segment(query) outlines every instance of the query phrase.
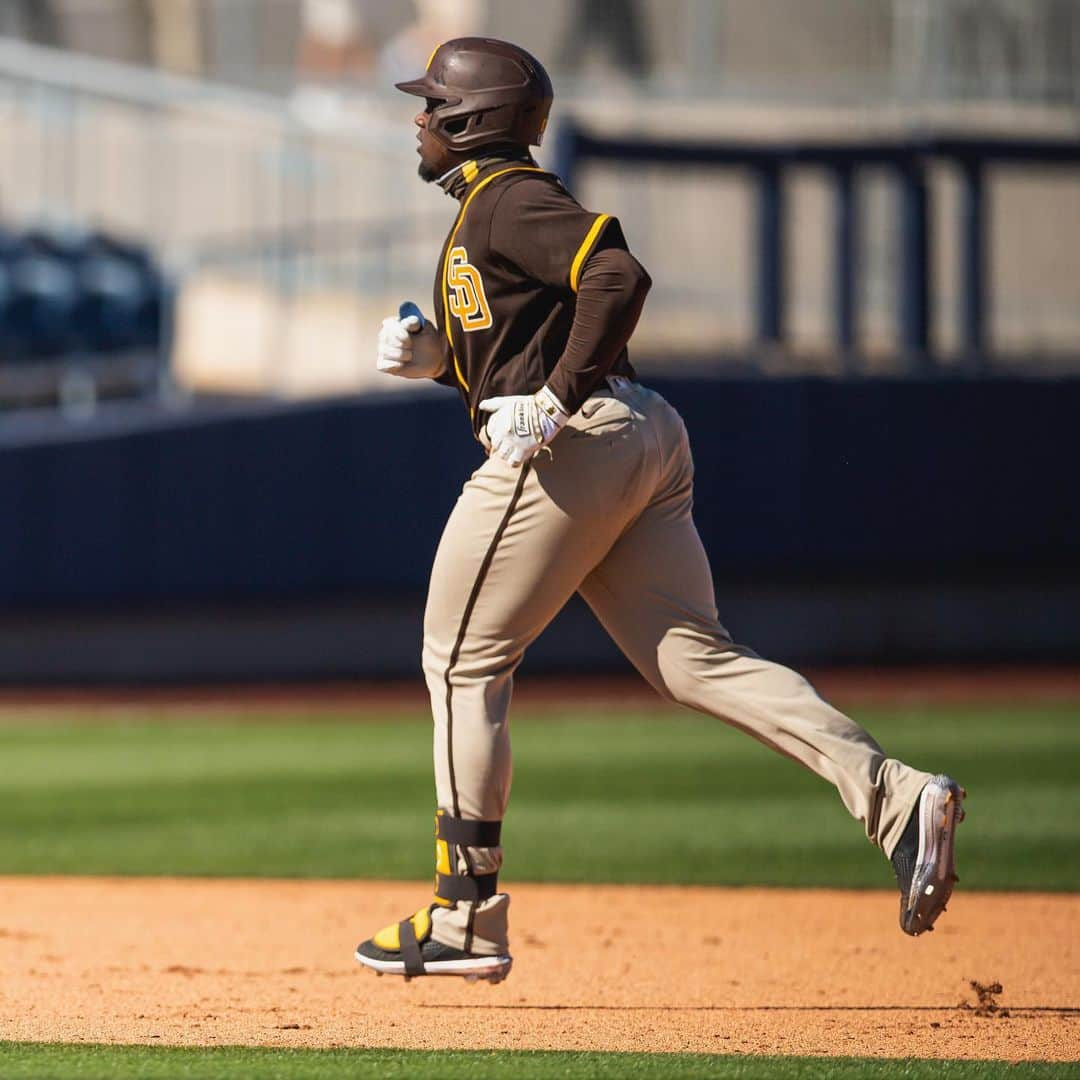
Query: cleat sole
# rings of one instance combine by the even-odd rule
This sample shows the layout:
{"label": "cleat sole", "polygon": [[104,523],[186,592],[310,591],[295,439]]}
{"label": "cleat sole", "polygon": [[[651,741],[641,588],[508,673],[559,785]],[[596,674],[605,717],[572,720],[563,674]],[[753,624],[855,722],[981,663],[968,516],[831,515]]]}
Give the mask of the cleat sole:
{"label": "cleat sole", "polygon": [[933,930],[935,921],[945,909],[958,878],[955,871],[955,827],[963,818],[962,802],[967,793],[948,777],[939,775],[928,783],[918,804],[919,822],[919,840],[918,857],[906,904],[902,904],[900,924],[905,933],[914,936]]}
{"label": "cleat sole", "polygon": [[364,956],[358,951],[355,955],[356,960],[377,975],[399,975],[408,984],[412,979],[433,976],[456,976],[470,983],[481,981],[497,984],[506,978],[512,966],[512,959],[509,955],[495,956],[471,956],[466,959],[429,961],[424,972],[416,976],[406,974],[404,961],[381,961]]}

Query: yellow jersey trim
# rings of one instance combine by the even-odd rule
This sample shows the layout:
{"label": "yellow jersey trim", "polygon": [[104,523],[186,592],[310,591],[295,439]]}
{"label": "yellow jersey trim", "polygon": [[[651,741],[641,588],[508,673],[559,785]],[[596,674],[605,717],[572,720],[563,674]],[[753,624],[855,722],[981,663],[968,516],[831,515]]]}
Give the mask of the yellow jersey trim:
{"label": "yellow jersey trim", "polygon": [[493,173],[482,179],[468,195],[462,205],[446,246],[446,255],[443,260],[441,280],[444,326],[456,376],[463,389],[468,393],[470,388],[461,369],[453,344],[451,325],[452,318],[448,300],[448,267],[451,253],[455,246],[454,242],[470,205],[474,198],[490,183],[499,177],[509,173],[522,171],[535,172],[543,172],[538,166],[513,166]]}
{"label": "yellow jersey trim", "polygon": [[462,166],[462,176],[467,184],[471,184],[476,178],[478,174],[478,166],[474,160],[466,161]]}
{"label": "yellow jersey trim", "polygon": [[573,292],[577,292],[581,269],[585,261],[592,250],[600,233],[604,226],[611,218],[610,214],[602,213],[597,216],[581,244],[571,264],[569,279],[570,287]]}

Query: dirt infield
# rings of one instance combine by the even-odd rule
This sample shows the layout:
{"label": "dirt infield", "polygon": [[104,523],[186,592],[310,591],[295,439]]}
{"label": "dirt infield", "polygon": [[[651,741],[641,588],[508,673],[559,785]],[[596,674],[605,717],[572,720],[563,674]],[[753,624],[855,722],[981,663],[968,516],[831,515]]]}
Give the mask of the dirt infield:
{"label": "dirt infield", "polygon": [[[236,881],[153,879],[0,878],[0,1038],[13,1040],[309,1047],[526,1048],[1080,1060],[1080,896],[958,893],[934,935],[908,940],[897,928],[894,893],[655,887],[518,886],[513,892],[514,972],[502,986],[466,985],[451,979],[377,979],[350,958],[356,939],[416,906],[421,890],[413,883]],[[971,982],[1003,987],[979,1008]]]}

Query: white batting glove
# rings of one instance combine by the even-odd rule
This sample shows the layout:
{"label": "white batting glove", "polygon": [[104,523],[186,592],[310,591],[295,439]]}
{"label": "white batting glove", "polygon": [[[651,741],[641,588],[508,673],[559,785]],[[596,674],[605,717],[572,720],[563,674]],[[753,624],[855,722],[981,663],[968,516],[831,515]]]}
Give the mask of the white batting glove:
{"label": "white batting glove", "polygon": [[389,317],[383,320],[378,336],[377,367],[379,371],[406,378],[436,378],[445,370],[445,361],[437,330],[433,324],[414,315],[405,318]]}
{"label": "white batting glove", "polygon": [[479,402],[478,409],[491,414],[486,423],[486,430],[491,446],[490,455],[499,457],[515,468],[528,461],[553,440],[569,419],[566,408],[546,386],[533,395],[507,396],[489,398]]}

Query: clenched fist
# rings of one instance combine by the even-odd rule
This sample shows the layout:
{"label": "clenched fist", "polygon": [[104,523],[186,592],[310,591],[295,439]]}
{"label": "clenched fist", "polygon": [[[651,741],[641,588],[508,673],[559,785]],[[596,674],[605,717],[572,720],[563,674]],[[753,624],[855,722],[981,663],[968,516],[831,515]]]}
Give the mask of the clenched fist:
{"label": "clenched fist", "polygon": [[437,378],[445,369],[445,359],[438,333],[434,325],[417,314],[410,314],[404,318],[390,316],[383,320],[378,336],[377,367],[379,371],[406,378]]}

